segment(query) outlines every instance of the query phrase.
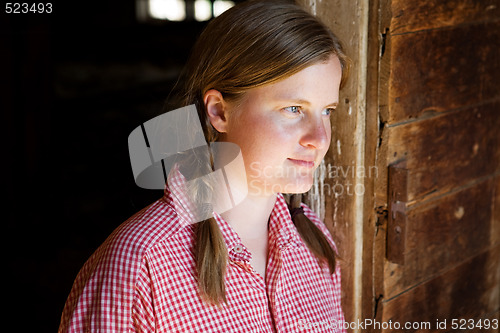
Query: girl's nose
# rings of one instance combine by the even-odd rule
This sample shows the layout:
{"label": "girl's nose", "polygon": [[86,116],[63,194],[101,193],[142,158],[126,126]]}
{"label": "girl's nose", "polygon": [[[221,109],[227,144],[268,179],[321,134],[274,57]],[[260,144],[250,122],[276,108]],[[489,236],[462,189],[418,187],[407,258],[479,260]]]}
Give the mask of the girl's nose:
{"label": "girl's nose", "polygon": [[315,117],[310,119],[305,127],[305,131],[300,141],[300,144],[305,147],[310,148],[321,150],[329,146],[330,140],[330,122],[325,120],[323,117]]}

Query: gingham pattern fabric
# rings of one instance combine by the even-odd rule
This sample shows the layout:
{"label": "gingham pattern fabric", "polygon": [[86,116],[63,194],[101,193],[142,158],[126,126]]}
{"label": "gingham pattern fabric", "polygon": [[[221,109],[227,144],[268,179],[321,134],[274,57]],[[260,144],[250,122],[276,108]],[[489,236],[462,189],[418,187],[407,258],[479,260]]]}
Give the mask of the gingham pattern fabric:
{"label": "gingham pattern fabric", "polygon": [[[344,320],[340,302],[340,269],[331,276],[326,265],[319,265],[318,261],[301,239],[292,221],[283,195],[278,195],[269,222],[269,251],[266,278],[255,272],[249,263],[251,256],[232,227],[217,214],[214,215],[222,231],[229,252],[229,259],[225,281],[227,302],[220,307],[208,305],[200,298],[195,277],[193,251],[193,224],[189,223],[182,212],[178,212],[179,203],[167,186],[164,197],[137,213],[115,230],[89,259],[77,276],[63,312],[59,332],[272,332],[345,332],[343,326]],[[331,236],[324,225],[308,207],[304,205],[304,212],[327,236],[334,246]]]}

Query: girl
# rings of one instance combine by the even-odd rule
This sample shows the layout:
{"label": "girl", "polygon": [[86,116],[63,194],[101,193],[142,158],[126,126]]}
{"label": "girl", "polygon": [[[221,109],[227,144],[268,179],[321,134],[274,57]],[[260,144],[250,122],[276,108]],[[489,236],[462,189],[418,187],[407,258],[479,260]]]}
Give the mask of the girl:
{"label": "girl", "polygon": [[[196,43],[184,74],[184,105],[196,105],[207,142],[230,142],[240,147],[246,172],[243,181],[248,193],[235,208],[221,214],[215,212],[199,223],[186,223],[187,219],[167,184],[164,197],[136,214],[118,228],[93,255],[80,271],[64,309],[59,332],[286,332],[306,330],[325,332],[343,332],[343,316],[340,304],[340,271],[335,261],[335,246],[326,227],[307,206],[292,198],[288,205],[281,193],[304,193],[312,186],[314,172],[328,150],[331,137],[330,116],[339,101],[339,87],[346,73],[346,58],[338,40],[322,23],[296,5],[279,1],[249,1],[232,8],[210,22]],[[184,182],[181,169],[168,176],[176,182]],[[210,166],[215,170],[221,162],[215,156]]]}

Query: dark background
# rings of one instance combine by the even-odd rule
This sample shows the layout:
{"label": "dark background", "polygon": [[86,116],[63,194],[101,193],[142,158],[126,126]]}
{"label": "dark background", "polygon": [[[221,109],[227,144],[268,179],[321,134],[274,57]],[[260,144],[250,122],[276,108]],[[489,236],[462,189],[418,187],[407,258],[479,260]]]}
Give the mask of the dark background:
{"label": "dark background", "polygon": [[107,0],[103,1],[53,1],[53,12],[49,14],[6,14],[3,2],[0,17],[0,95],[2,162],[1,184],[2,192],[3,251],[7,264],[3,268],[5,296],[2,301],[7,308],[4,323],[15,332],[56,332],[63,307],[77,273],[86,260],[115,228],[133,214],[162,195],[161,191],[142,190],[135,185],[129,160],[127,141],[129,133],[143,122],[167,110],[171,104],[165,104],[194,42],[206,23],[189,20],[185,22],[148,21],[137,22],[134,1]]}

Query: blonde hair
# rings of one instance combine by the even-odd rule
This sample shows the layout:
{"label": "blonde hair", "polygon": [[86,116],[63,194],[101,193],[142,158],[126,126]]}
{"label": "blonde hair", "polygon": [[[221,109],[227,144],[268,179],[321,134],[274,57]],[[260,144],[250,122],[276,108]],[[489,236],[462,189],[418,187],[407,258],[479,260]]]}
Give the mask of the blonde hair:
{"label": "blonde hair", "polygon": [[[209,122],[203,100],[204,94],[211,89],[218,90],[227,101],[238,102],[247,90],[281,80],[292,75],[313,64],[327,60],[333,54],[340,60],[344,81],[348,68],[348,60],[337,37],[323,24],[316,18],[293,3],[275,0],[271,1],[252,0],[235,6],[210,22],[197,40],[182,76],[182,101],[184,105],[196,104],[206,139],[208,143],[217,141],[218,133]],[[228,253],[222,234],[214,217],[196,224],[194,251],[199,291],[201,296],[209,303],[218,304],[222,301],[226,303],[225,286],[225,276]],[[323,233],[303,214],[294,214],[293,222],[302,238],[309,248],[320,260],[327,263],[332,273],[335,269],[335,252]],[[300,201],[291,199],[290,209],[300,208]]]}

